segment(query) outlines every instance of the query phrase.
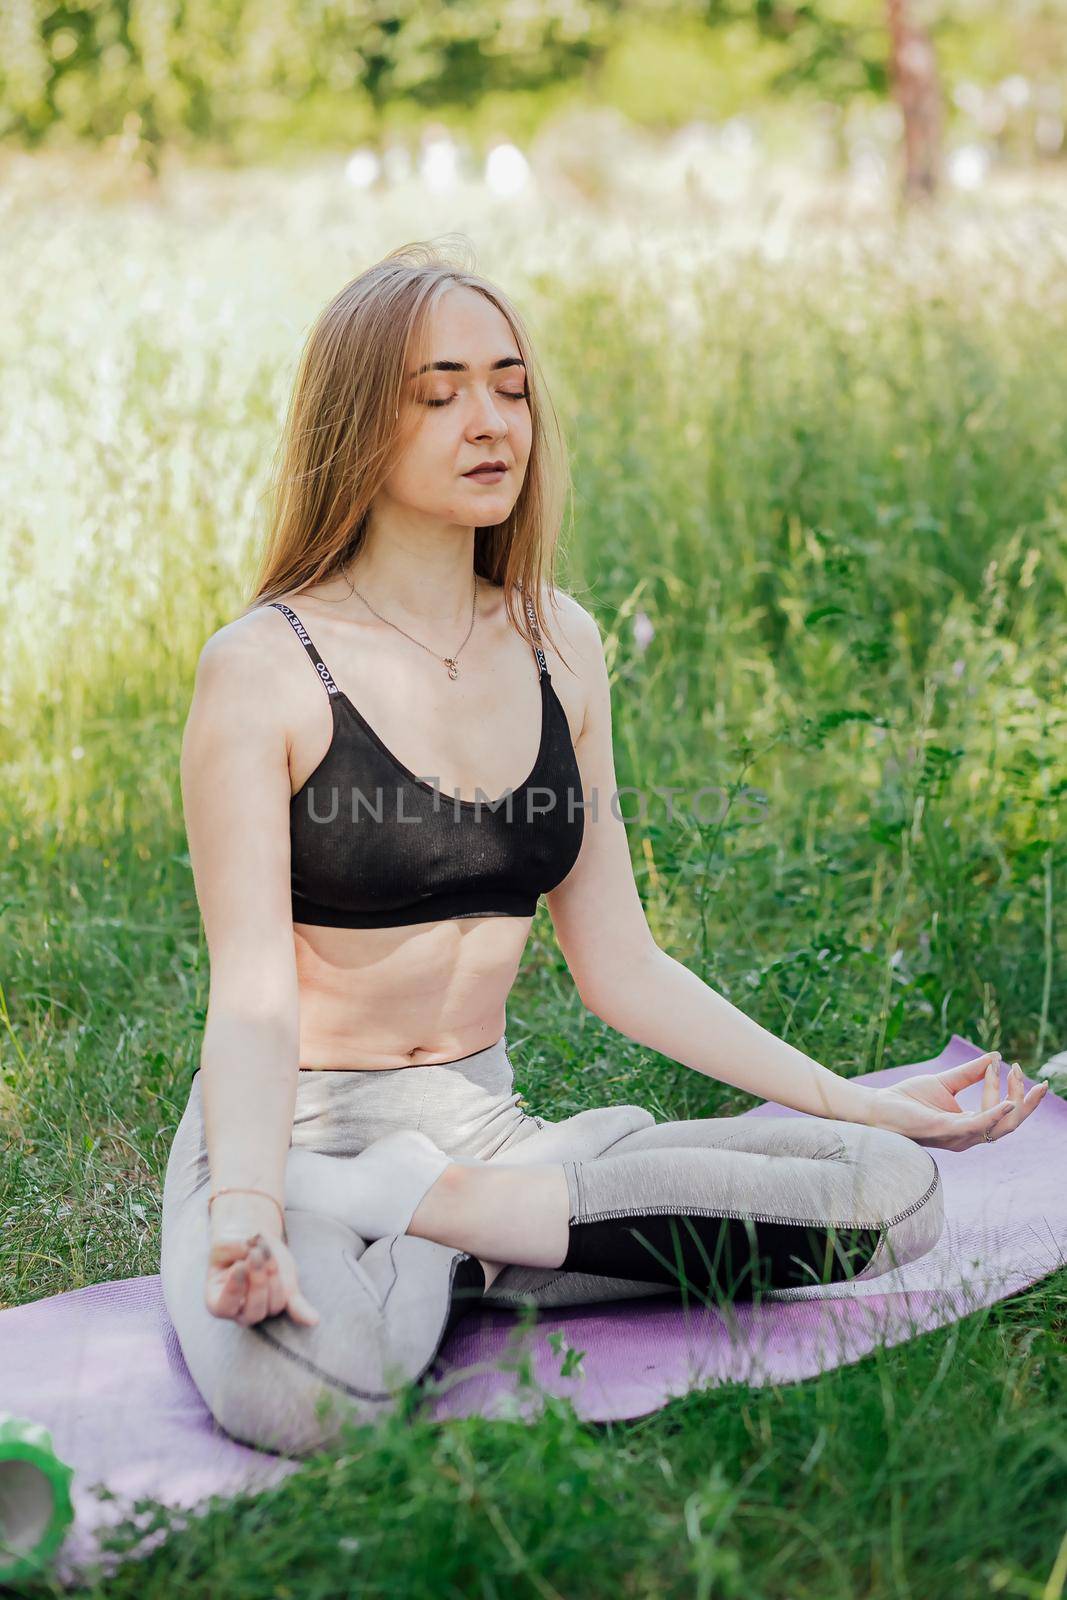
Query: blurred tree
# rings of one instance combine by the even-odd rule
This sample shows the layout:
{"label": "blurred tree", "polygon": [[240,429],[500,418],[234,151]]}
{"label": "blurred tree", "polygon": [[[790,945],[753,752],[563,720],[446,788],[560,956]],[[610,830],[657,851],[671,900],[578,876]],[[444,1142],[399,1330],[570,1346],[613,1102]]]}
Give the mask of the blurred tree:
{"label": "blurred tree", "polygon": [[[772,87],[783,93],[802,85],[815,87],[823,97],[835,104],[845,104],[856,92],[892,93],[901,111],[903,123],[903,162],[902,191],[905,202],[934,195],[940,174],[941,98],[935,51],[929,34],[916,19],[914,0],[886,0],[883,13],[864,0],[700,0],[692,0],[712,26],[750,21],[757,35],[788,46],[787,64],[773,77]],[[661,9],[657,0],[644,0],[655,9]]]}
{"label": "blurred tree", "polygon": [[891,73],[894,94],[902,111],[904,134],[904,193],[906,199],[929,198],[935,193],[940,179],[942,102],[935,54],[929,36],[915,21],[911,0],[886,0],[892,50]]}
{"label": "blurred tree", "polygon": [[[722,28],[722,60],[711,63],[720,83],[729,74],[760,99],[808,90],[842,108],[859,97],[894,98],[903,118],[903,194],[909,199],[934,193],[939,177],[942,105],[933,40],[951,78],[989,79],[1017,60],[1049,97],[1039,121],[1042,148],[1053,149],[1067,51],[1061,26],[1063,0],[886,0],[449,0],[0,0],[0,137],[31,145],[53,135],[115,143],[139,153],[150,171],[163,143],[208,141],[239,156],[267,148],[277,156],[310,140],[335,147],[382,139],[384,128],[446,110],[460,118],[482,104],[520,106],[527,128],[560,103],[567,84],[585,101],[596,100],[600,69],[651,27],[678,37]],[[658,101],[646,82],[637,98],[659,126],[670,124],[674,82],[668,80]],[[748,62],[740,62],[735,37],[753,44]]]}
{"label": "blurred tree", "polygon": [[400,103],[425,110],[468,104],[491,90],[536,90],[580,74],[591,58],[608,49],[623,0],[524,0],[521,5],[489,0],[83,0],[0,0],[0,134],[34,143],[55,123],[63,122],[78,136],[94,139],[117,135],[135,118],[143,139],[152,143],[185,136],[227,139],[242,122],[271,119],[273,114],[323,89],[361,101],[368,136],[379,133],[385,110]]}

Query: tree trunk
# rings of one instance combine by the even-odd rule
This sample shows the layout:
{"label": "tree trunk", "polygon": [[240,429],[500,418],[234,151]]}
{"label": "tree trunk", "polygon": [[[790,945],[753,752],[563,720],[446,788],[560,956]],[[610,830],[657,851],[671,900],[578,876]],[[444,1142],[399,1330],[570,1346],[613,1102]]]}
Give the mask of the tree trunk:
{"label": "tree trunk", "polygon": [[912,0],[886,0],[891,49],[890,74],[893,96],[900,106],[904,123],[904,158],[903,197],[906,202],[930,198],[936,193],[940,179],[942,106],[935,51],[927,33],[914,19]]}

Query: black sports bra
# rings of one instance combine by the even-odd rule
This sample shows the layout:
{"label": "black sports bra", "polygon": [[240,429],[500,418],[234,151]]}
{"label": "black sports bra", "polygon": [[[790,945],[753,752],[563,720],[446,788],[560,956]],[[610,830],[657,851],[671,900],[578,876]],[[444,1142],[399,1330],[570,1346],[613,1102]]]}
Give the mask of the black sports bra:
{"label": "black sports bra", "polygon": [[519,786],[496,799],[462,800],[420,779],[396,758],[333,679],[298,616],[282,601],[269,602],[289,620],[323,682],[333,713],[333,737],[322,760],[290,801],[292,915],[294,923],[347,927],[383,927],[476,916],[532,917],[540,895],[559,885],[578,858],[584,831],[584,805],[580,774],[564,709],[553,688],[530,600],[526,600],[541,676],[541,741],[533,769]]}

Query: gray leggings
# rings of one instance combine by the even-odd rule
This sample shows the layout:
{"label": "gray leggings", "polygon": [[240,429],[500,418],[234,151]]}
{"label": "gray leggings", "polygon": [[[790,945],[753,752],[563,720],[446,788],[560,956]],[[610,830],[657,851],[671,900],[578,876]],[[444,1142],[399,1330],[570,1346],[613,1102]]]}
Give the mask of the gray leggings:
{"label": "gray leggings", "polygon": [[655,1123],[651,1112],[629,1103],[593,1108],[555,1122],[521,1109],[505,1038],[451,1063],[386,1070],[301,1070],[291,1143],[326,1155],[349,1158],[397,1128],[418,1128],[450,1156],[519,1164],[562,1163],[570,1195],[570,1248],[561,1268],[505,1265],[486,1292],[481,1262],[463,1250],[404,1233],[368,1241],[330,1214],[286,1208],[286,1226],[302,1289],[321,1316],[317,1327],[298,1326],[285,1312],[248,1327],[210,1314],[204,1296],[210,1242],[207,1206],[210,1179],[198,1072],[168,1158],[163,1200],[161,1273],[165,1303],[194,1382],[221,1428],[245,1443],[299,1456],[329,1442],[345,1419],[363,1423],[394,1407],[399,1387],[427,1375],[455,1322],[474,1305],[561,1307],[655,1295],[751,1300],[767,1290],[852,1277],[866,1281],[929,1251],[943,1231],[944,1215],[938,1168],[928,1150],[897,1133],[821,1117],[728,1117]]}

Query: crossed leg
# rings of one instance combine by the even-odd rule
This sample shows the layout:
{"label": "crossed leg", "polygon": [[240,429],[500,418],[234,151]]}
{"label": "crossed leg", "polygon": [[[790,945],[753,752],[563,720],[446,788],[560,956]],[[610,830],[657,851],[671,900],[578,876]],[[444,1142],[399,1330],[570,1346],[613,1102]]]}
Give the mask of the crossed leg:
{"label": "crossed leg", "polygon": [[837,1120],[795,1116],[698,1119],[659,1124],[641,1107],[595,1108],[559,1123],[544,1125],[487,1161],[451,1161],[423,1135],[396,1135],[342,1168],[330,1157],[301,1155],[321,1209],[327,1170],[335,1179],[337,1214],[368,1233],[356,1214],[359,1185],[382,1179],[373,1162],[391,1163],[404,1198],[395,1231],[466,1250],[480,1259],[490,1300],[534,1299],[537,1304],[566,1304],[693,1288],[700,1293],[749,1299],[764,1290],[874,1276],[927,1251],[942,1233],[943,1211],[938,1170],[930,1153],[901,1135]]}
{"label": "crossed leg", "polygon": [[[205,1184],[186,1188],[186,1143],[200,1136],[192,1122],[178,1132],[165,1186],[161,1267],[165,1300],[192,1377],[216,1419],[232,1436],[264,1448],[304,1453],[332,1437],[340,1418],[370,1419],[393,1406],[398,1385],[426,1373],[455,1321],[471,1303],[565,1305],[678,1293],[684,1278],[699,1292],[750,1294],[760,1285],[813,1281],[818,1273],[845,1275],[864,1259],[859,1276],[869,1279],[929,1250],[942,1232],[943,1210],[937,1167],[929,1153],[903,1136],[828,1119],[785,1117],[702,1119],[658,1124],[642,1107],[614,1105],[523,1131],[486,1162],[427,1161],[410,1195],[423,1197],[407,1219],[443,1239],[396,1232],[370,1241],[334,1209],[347,1203],[340,1175],[354,1177],[361,1161],[309,1153],[310,1192],[287,1199],[286,1223],[302,1286],[323,1317],[312,1329],[281,1315],[249,1328],[209,1315],[202,1291],[210,1245]],[[486,1292],[482,1269],[466,1247],[470,1237],[490,1261],[513,1254]],[[434,1189],[448,1214],[434,1217]]]}
{"label": "crossed leg", "polygon": [[[512,1258],[486,1292],[492,1302],[565,1305],[693,1290],[747,1300],[765,1290],[877,1276],[932,1249],[944,1227],[943,1200],[937,1165],[928,1151],[902,1135],[838,1120],[789,1115],[681,1120],[658,1124],[639,1107],[610,1107],[550,1125],[492,1163],[524,1164],[556,1159],[573,1137],[579,1149],[560,1161],[568,1190],[567,1249],[556,1268],[531,1267],[532,1254]],[[537,1217],[527,1219],[535,1235]]]}

